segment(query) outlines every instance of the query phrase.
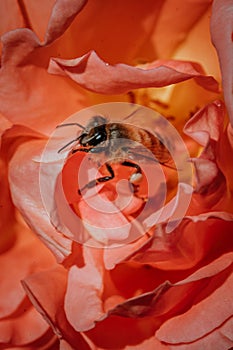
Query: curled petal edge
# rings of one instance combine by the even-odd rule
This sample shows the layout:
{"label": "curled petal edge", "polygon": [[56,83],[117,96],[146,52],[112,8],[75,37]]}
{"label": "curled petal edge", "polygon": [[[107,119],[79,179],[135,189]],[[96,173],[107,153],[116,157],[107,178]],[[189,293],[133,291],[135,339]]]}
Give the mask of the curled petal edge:
{"label": "curled petal edge", "polygon": [[156,61],[144,66],[135,67],[120,63],[115,65],[111,65],[101,59],[93,50],[88,53],[75,59],[68,60],[56,58],[51,58],[48,70],[49,73],[67,76],[83,87],[94,92],[104,94],[121,94],[137,88],[154,87],[162,87],[194,78],[197,83],[206,89],[217,93],[219,91],[217,82],[213,77],[204,75],[201,67],[197,63],[191,62],[170,60]]}

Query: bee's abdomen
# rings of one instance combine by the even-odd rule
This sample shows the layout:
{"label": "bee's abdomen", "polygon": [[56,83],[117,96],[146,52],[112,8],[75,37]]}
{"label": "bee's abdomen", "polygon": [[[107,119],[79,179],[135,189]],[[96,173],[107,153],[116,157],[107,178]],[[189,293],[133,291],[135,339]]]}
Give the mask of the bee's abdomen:
{"label": "bee's abdomen", "polygon": [[160,162],[165,162],[169,160],[171,156],[169,152],[165,146],[160,138],[148,131],[143,129],[138,129],[137,131],[137,135],[135,135],[134,140],[140,143],[150,151],[152,152],[156,159]]}

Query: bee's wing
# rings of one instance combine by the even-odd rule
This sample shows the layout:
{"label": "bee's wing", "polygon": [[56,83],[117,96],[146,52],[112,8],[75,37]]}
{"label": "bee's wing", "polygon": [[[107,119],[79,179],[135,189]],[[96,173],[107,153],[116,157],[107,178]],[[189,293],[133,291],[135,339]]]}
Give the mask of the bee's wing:
{"label": "bee's wing", "polygon": [[129,148],[128,152],[128,156],[133,160],[138,161],[149,162],[153,162],[161,164],[173,169],[175,169],[176,168],[169,152],[165,147],[161,147],[159,148],[157,147],[152,150],[149,149],[144,146],[135,146],[137,147]]}

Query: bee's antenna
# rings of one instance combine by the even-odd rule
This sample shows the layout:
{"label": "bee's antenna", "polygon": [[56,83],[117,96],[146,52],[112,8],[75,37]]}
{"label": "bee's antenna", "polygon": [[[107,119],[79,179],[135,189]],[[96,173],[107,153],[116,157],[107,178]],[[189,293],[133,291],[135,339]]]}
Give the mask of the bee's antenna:
{"label": "bee's antenna", "polygon": [[69,123],[57,125],[56,128],[64,127],[65,126],[74,126],[74,125],[79,127],[84,130],[85,130],[85,127],[84,126],[80,124],[75,122],[76,123]]}
{"label": "bee's antenna", "polygon": [[58,154],[59,153],[62,151],[71,144],[77,141],[81,138],[82,135],[80,135],[80,136],[76,138],[69,142],[61,148],[58,150]]}
{"label": "bee's antenna", "polygon": [[[58,128],[66,126],[77,126],[84,130],[85,130],[85,127],[82,125],[76,122],[74,123],[68,123],[57,125],[56,128]],[[62,151],[71,144],[74,143],[74,142],[79,140],[82,135],[79,136],[71,141],[69,142],[61,148],[58,151],[59,154]]]}
{"label": "bee's antenna", "polygon": [[123,120],[127,120],[128,119],[138,112],[141,108],[140,107],[138,108],[131,113],[127,116],[123,118]]}

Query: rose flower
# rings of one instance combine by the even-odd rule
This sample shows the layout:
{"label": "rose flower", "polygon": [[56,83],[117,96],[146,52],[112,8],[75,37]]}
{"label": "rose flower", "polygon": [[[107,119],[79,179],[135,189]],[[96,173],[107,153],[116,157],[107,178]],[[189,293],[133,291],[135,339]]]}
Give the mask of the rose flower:
{"label": "rose flower", "polygon": [[[231,156],[233,145],[232,112],[232,2],[222,0],[193,2],[163,1],[103,3],[99,1],[58,0],[42,2],[19,1],[13,5],[3,0],[0,5],[4,17],[1,25],[2,41],[0,82],[1,116],[0,120],[1,142],[1,211],[2,215],[0,247],[2,294],[1,305],[0,344],[2,348],[49,349],[211,349],[220,350],[233,348],[233,311],[232,294],[233,228],[232,167]],[[122,154],[102,161],[102,155],[108,151],[96,148],[107,144],[106,135],[115,117],[132,136],[121,140],[117,147],[129,153],[139,149],[140,163],[135,166],[137,157],[122,159]],[[144,145],[135,145],[135,134],[143,133],[157,145],[153,152]],[[111,121],[88,127],[92,116],[108,117]],[[96,185],[95,178],[109,179]],[[152,155],[158,160],[154,163],[149,161]]]}

